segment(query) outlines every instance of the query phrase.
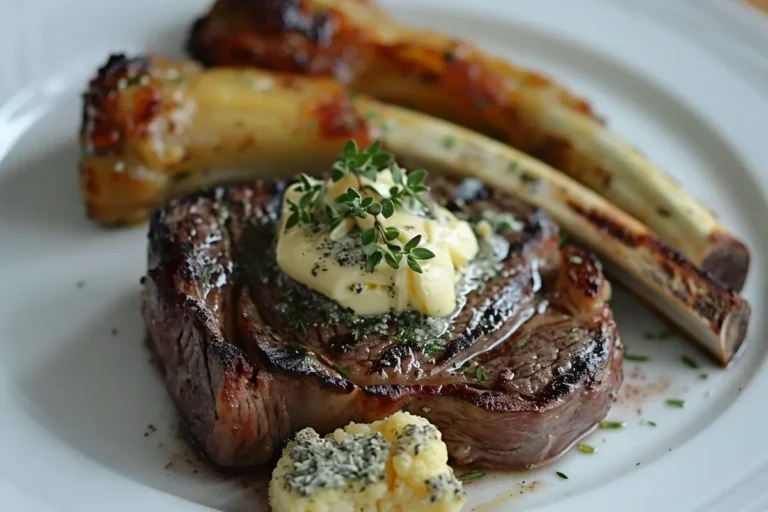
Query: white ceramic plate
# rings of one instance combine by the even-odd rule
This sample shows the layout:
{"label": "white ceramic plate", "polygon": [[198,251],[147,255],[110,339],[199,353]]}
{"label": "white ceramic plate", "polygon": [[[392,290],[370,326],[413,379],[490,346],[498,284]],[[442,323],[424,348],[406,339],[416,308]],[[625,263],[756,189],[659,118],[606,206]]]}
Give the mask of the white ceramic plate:
{"label": "white ceramic plate", "polygon": [[[549,468],[527,473],[492,475],[469,486],[470,510],[581,510],[760,511],[768,509],[768,451],[764,435],[768,431],[766,353],[766,263],[768,256],[768,22],[726,1],[599,0],[437,1],[391,1],[393,12],[408,21],[460,34],[515,60],[542,68],[589,98],[612,125],[720,214],[750,245],[754,262],[745,292],[755,310],[745,354],[726,372],[713,367],[703,355],[677,336],[662,340],[646,340],[644,334],[662,332],[665,326],[619,289],[613,303],[628,352],[652,357],[648,363],[626,363],[627,383],[609,418],[628,423],[622,431],[599,430],[586,441],[599,449],[595,455],[572,452]],[[265,509],[266,494],[257,477],[222,477],[205,468],[180,438],[175,414],[144,344],[137,292],[145,264],[145,227],[106,232],[85,220],[76,181],[77,142],[81,92],[88,77],[111,51],[153,51],[178,55],[190,22],[207,8],[208,0],[136,0],[120,3],[91,0],[0,0],[0,231],[0,511],[97,510],[256,511]],[[665,407],[667,397],[687,400],[684,410]],[[680,363],[685,354],[701,363],[696,372]],[[569,480],[558,479],[554,471],[567,473]]]}

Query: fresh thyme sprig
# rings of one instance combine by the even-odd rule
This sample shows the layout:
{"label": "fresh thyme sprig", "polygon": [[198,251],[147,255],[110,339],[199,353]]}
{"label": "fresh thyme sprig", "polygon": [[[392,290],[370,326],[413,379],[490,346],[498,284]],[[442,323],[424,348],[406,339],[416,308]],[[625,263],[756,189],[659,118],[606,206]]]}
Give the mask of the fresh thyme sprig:
{"label": "fresh thyme sprig", "polygon": [[[332,181],[338,182],[348,176],[353,176],[357,180],[358,189],[350,187],[331,202],[327,202],[325,185],[301,174],[298,190],[302,193],[298,202],[288,201],[290,214],[286,222],[286,230],[296,226],[310,227],[317,230],[332,229],[345,219],[355,217],[364,219],[371,215],[374,225],[361,231],[361,241],[366,257],[366,270],[371,272],[382,260],[393,269],[399,269],[403,258],[414,272],[423,273],[418,261],[434,258],[434,252],[419,246],[422,236],[417,234],[402,246],[396,243],[401,234],[398,228],[391,226],[385,227],[381,220],[393,217],[396,208],[406,206],[407,201],[415,201],[428,211],[430,207],[420,195],[428,190],[423,183],[427,171],[419,170],[408,173],[395,162],[392,154],[381,149],[380,141],[376,141],[364,150],[360,150],[355,141],[349,140],[332,168]],[[363,184],[363,179],[376,183],[377,173],[388,168],[395,184],[389,189],[389,196],[377,201],[370,193],[380,194],[374,186]]]}
{"label": "fresh thyme sprig", "polygon": [[392,164],[394,160],[393,155],[386,151],[381,150],[381,145],[379,141],[375,141],[366,149],[361,151],[354,140],[350,140],[346,144],[341,153],[341,154],[332,167],[332,180],[336,183],[348,175],[354,175],[358,177],[363,177],[375,182],[377,173]]}
{"label": "fresh thyme sprig", "polygon": [[286,230],[300,224],[305,225],[318,225],[323,224],[334,225],[338,223],[338,216],[336,211],[329,206],[324,204],[325,192],[325,186],[320,182],[315,182],[305,174],[300,174],[300,182],[298,190],[302,193],[298,203],[288,200],[289,209],[291,213],[286,222]]}
{"label": "fresh thyme sprig", "polygon": [[390,168],[395,186],[391,187],[389,191],[391,200],[395,206],[402,207],[404,201],[408,198],[412,198],[419,202],[425,209],[429,210],[429,206],[421,197],[421,193],[427,191],[427,187],[422,184],[426,176],[426,171],[422,170],[416,170],[408,174],[394,162]]}

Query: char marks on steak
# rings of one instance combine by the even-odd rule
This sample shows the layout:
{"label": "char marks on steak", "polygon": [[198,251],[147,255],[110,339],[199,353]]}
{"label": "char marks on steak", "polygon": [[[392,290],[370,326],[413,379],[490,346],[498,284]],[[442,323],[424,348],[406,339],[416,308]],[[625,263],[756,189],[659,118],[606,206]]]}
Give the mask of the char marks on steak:
{"label": "char marks on steak", "polygon": [[268,462],[288,437],[307,425],[326,433],[351,421],[373,421],[405,408],[439,426],[454,462],[481,467],[518,468],[540,465],[561,454],[605,417],[622,379],[622,351],[615,323],[605,301],[610,292],[598,262],[589,254],[570,246],[560,250],[557,227],[542,213],[469,181],[459,184],[441,179],[432,182],[433,195],[449,207],[470,216],[489,211],[510,212],[522,223],[520,229],[506,232],[494,276],[465,296],[446,333],[437,337],[424,336],[424,325],[444,325],[412,313],[363,320],[284,276],[274,264],[273,244],[283,185],[275,182],[216,189],[175,200],[153,216],[149,234],[149,269],[143,292],[143,317],[164,371],[166,384],[195,442],[213,463],[227,467],[243,467]]}

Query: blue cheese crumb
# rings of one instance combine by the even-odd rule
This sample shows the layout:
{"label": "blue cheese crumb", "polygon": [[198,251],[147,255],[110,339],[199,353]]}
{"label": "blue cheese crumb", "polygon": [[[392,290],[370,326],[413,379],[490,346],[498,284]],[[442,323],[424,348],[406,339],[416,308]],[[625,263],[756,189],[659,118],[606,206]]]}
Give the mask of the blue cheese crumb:
{"label": "blue cheese crumb", "polygon": [[352,423],[322,438],[311,429],[302,430],[286,447],[273,473],[269,488],[269,499],[273,512],[349,512],[394,510],[413,512],[459,512],[466,501],[466,496],[459,481],[448,464],[447,446],[442,441],[439,430],[425,419],[406,412],[397,412],[388,418],[368,424]]}
{"label": "blue cheese crumb", "polygon": [[429,498],[432,503],[449,500],[463,500],[465,494],[464,493],[461,482],[455,476],[452,472],[447,472],[426,480],[425,483],[429,491]]}
{"label": "blue cheese crumb", "polygon": [[413,455],[418,456],[422,450],[432,442],[440,439],[440,435],[438,430],[434,425],[430,424],[422,425],[410,424],[404,427],[402,431],[398,433],[397,438],[398,443],[397,450],[398,453],[406,452]]}
{"label": "blue cheese crumb", "polygon": [[391,443],[387,441],[378,433],[371,435],[354,435],[347,437],[339,443],[327,438],[321,438],[313,429],[304,429],[297,434],[296,443],[290,452],[294,467],[292,472],[285,476],[285,485],[287,490],[295,491],[304,496],[312,494],[319,488],[342,488],[354,484],[364,486],[384,479]]}

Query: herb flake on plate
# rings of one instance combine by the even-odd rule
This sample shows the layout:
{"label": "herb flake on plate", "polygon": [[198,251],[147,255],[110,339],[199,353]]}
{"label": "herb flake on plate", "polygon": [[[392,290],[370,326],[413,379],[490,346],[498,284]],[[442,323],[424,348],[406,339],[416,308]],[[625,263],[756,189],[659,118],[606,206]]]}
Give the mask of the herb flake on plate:
{"label": "herb flake on plate", "polygon": [[465,483],[478,480],[486,476],[485,472],[481,470],[472,471],[463,474],[457,477],[461,481]]}
{"label": "herb flake on plate", "polygon": [[693,359],[690,357],[686,355],[685,355],[681,357],[681,362],[690,368],[695,370],[700,368],[699,364]]}

